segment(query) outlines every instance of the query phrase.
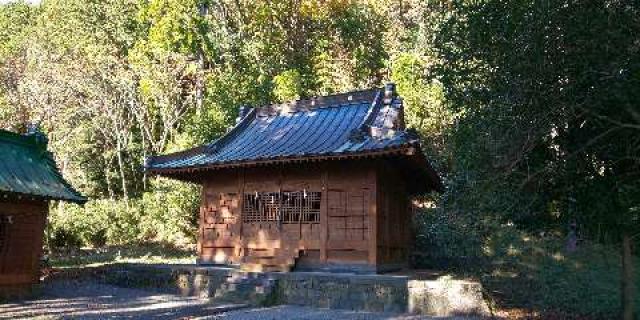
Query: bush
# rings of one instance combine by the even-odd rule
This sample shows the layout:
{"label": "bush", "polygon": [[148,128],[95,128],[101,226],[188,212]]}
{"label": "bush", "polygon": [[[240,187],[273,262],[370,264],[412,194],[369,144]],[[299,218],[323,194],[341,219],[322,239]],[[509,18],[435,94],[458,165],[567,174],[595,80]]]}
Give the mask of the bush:
{"label": "bush", "polygon": [[[565,248],[566,238],[559,232],[534,233],[522,230],[512,223],[501,223],[479,215],[456,214],[440,209],[427,209],[416,215],[416,248],[419,253],[415,262],[418,267],[446,270],[462,277],[474,277],[482,283],[487,297],[501,308],[519,308],[538,312],[544,315],[549,312],[561,313],[560,318],[611,318],[619,314],[620,304],[621,259],[617,245],[605,245],[583,240],[575,252],[567,252]],[[638,293],[636,306],[640,309],[640,295]],[[640,259],[636,259],[636,265],[640,265]],[[640,270],[636,270],[639,277]]]}
{"label": "bush", "polygon": [[128,203],[123,200],[92,200],[83,206],[73,204],[59,203],[52,208],[49,218],[50,247],[71,247],[85,246],[100,247],[106,245],[117,245],[146,242],[161,242],[182,245],[194,242],[197,229],[197,216],[199,204],[199,187],[173,181],[164,180],[151,191],[144,193],[141,199],[131,199]]}
{"label": "bush", "polygon": [[428,208],[417,214],[414,219],[415,233],[416,237],[415,242],[416,250],[413,263],[415,267],[437,269],[466,269],[470,267],[478,267],[487,261],[482,249],[484,237],[491,224],[487,223],[483,224],[479,221],[465,220],[465,216],[456,215],[437,208]]}
{"label": "bush", "polygon": [[82,246],[82,240],[75,234],[67,230],[61,228],[54,230],[50,238],[49,242],[49,246],[56,249],[61,248],[76,248]]}
{"label": "bush", "polygon": [[142,213],[140,220],[140,239],[146,241],[163,242],[178,245],[182,245],[195,242],[196,238],[198,222],[198,216],[200,201],[200,187],[195,185],[183,183],[166,179],[157,179],[155,185],[154,192],[144,193],[141,203]]}

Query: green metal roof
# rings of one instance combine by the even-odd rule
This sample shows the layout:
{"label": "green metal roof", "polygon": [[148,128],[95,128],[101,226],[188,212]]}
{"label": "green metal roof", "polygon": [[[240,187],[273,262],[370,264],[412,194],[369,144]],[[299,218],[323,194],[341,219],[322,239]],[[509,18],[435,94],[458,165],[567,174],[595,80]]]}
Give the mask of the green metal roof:
{"label": "green metal roof", "polygon": [[52,155],[46,148],[46,137],[38,133],[30,135],[21,135],[0,129],[0,194],[30,197],[52,200],[61,200],[79,203],[83,203],[88,200],[69,185],[63,178],[57,167]]}

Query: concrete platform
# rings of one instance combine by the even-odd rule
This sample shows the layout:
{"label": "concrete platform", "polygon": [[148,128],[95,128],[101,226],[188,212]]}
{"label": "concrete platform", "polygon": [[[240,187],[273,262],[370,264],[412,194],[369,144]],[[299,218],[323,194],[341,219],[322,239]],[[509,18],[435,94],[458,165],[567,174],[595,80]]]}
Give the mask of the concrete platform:
{"label": "concrete platform", "polygon": [[334,309],[374,312],[409,313],[433,316],[488,315],[488,308],[482,297],[482,288],[479,283],[467,280],[457,280],[446,276],[413,272],[377,275],[317,272],[294,272],[286,273],[268,272],[260,273],[244,272],[232,267],[222,266],[176,265],[141,265],[124,264],[106,266],[94,269],[92,275],[109,284],[125,287],[145,288],[163,292],[207,299],[218,302],[247,303],[256,306],[269,306],[282,304]]}

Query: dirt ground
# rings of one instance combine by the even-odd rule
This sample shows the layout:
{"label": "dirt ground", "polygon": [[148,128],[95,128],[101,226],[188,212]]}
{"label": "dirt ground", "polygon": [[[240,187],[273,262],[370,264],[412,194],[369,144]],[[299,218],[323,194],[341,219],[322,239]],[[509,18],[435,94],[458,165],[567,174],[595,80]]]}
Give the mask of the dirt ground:
{"label": "dirt ground", "polygon": [[346,319],[360,320],[371,319],[406,320],[431,319],[431,317],[390,314],[358,312],[341,310],[315,309],[296,306],[280,306],[268,308],[249,308],[243,305],[225,304],[218,304],[192,297],[186,297],[143,290],[117,287],[85,280],[67,280],[50,281],[44,285],[42,295],[36,299],[0,304],[0,319],[201,319],[246,320],[262,319],[269,320],[297,319],[301,320]]}

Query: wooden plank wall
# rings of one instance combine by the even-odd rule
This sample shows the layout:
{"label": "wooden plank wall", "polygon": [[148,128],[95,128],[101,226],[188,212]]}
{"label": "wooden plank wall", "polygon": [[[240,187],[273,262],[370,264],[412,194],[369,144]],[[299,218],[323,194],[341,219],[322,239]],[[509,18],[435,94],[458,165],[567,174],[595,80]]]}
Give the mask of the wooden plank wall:
{"label": "wooden plank wall", "polygon": [[407,191],[407,184],[396,164],[390,160],[380,161],[378,167],[378,192],[377,196],[378,208],[378,222],[377,227],[378,231],[377,260],[377,265],[379,270],[383,270],[396,269],[400,267],[405,267],[408,263],[408,259],[411,243],[411,203]]}
{"label": "wooden plank wall", "polygon": [[[199,253],[201,263],[240,263],[245,250],[283,248],[296,248],[302,251],[306,264],[365,264],[374,265],[376,261],[376,231],[375,225],[376,215],[376,172],[372,162],[345,161],[336,163],[309,163],[302,165],[277,166],[215,171],[204,179],[203,197],[200,220]],[[251,223],[242,224],[242,193],[293,191],[300,190],[322,192],[321,216],[319,224],[287,224],[279,225],[273,222]]]}
{"label": "wooden plank wall", "polygon": [[242,224],[241,219],[241,207],[240,180],[241,176],[238,172],[228,171],[218,171],[216,175],[206,179],[202,191],[202,202],[200,212],[198,251],[200,261],[206,263],[238,263],[237,257],[241,254],[238,251]]}
{"label": "wooden plank wall", "polygon": [[327,263],[362,263],[375,264],[375,251],[371,252],[371,244],[375,242],[375,228],[370,227],[375,225],[375,179],[371,179],[372,167],[362,162],[344,162],[328,166],[327,191],[327,227],[328,231],[326,248],[327,252]]}
{"label": "wooden plank wall", "polygon": [[15,201],[0,201],[0,214],[5,219],[9,218],[10,222],[6,221],[4,243],[1,248],[0,253],[0,286],[5,285],[15,286],[16,285],[25,285],[35,283],[39,280],[39,263],[42,252],[43,239],[43,235],[48,209],[48,203],[44,201],[33,201],[29,200],[21,201],[17,200]]}

